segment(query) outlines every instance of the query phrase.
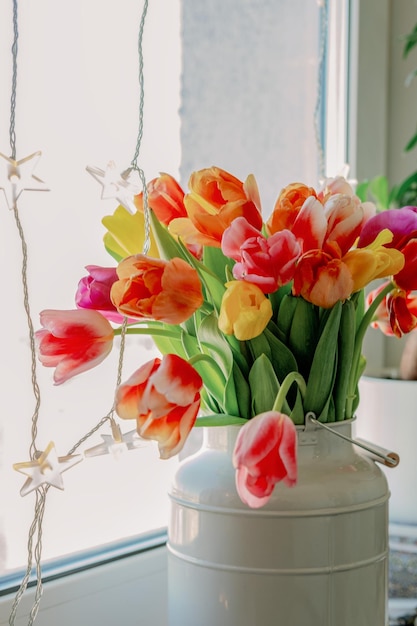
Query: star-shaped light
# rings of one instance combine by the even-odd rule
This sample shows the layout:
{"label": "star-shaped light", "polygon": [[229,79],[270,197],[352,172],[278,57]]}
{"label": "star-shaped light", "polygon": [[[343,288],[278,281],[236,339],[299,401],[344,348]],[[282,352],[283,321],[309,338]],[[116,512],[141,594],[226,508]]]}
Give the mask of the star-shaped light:
{"label": "star-shaped light", "polygon": [[109,161],[106,170],[91,166],[87,166],[86,169],[102,187],[101,199],[105,199],[114,198],[125,208],[132,214],[136,213],[136,207],[133,200],[134,196],[139,194],[143,189],[138,176],[136,170],[130,169],[120,172],[113,161]]}
{"label": "star-shaped light", "polygon": [[126,433],[122,434],[119,426],[114,422],[112,422],[112,435],[101,435],[103,443],[88,449],[84,453],[86,457],[90,457],[108,454],[110,454],[116,459],[129,450],[136,449],[145,445],[144,441],[139,436],[136,430],[133,430]]}
{"label": "star-shaped light", "polygon": [[9,209],[14,207],[18,198],[23,191],[49,191],[44,182],[32,174],[41,156],[41,152],[39,151],[18,161],[8,157],[0,152],[0,189],[3,190]]}
{"label": "star-shaped light", "polygon": [[13,465],[14,469],[28,476],[20,492],[23,497],[32,491],[45,484],[53,486],[62,490],[64,489],[62,473],[83,460],[81,455],[70,455],[58,457],[56,452],[54,443],[50,442],[47,447],[35,460],[31,461],[17,463]]}

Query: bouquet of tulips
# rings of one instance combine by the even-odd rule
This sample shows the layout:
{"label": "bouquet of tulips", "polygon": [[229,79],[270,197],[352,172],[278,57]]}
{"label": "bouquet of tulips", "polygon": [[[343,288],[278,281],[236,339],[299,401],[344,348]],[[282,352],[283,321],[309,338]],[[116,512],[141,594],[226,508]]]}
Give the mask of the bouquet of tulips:
{"label": "bouquet of tulips", "polygon": [[[365,367],[361,343],[370,324],[401,337],[417,325],[416,302],[412,292],[417,286],[417,207],[409,207],[378,212],[372,203],[362,202],[344,177],[326,180],[319,191],[297,182],[282,189],[267,220],[262,217],[260,195],[252,174],[244,182],[216,166],[192,173],[186,193],[171,175],[165,173],[148,183],[146,193],[135,197],[136,212],[132,214],[121,206],[101,221],[107,230],[103,243],[114,261],[111,267],[87,266],[88,275],[80,280],[76,294],[74,311],[43,310],[40,315],[41,329],[36,332],[39,357],[44,366],[55,368],[54,380],[57,385],[99,364],[111,350],[116,334],[145,334],[151,336],[162,355],[139,367],[116,391],[115,410],[120,419],[135,419],[139,436],[157,441],[161,458],[170,458],[181,450],[192,427],[241,424],[233,456],[238,494],[252,508],[266,504],[278,480],[292,486],[297,480],[297,425],[303,425],[309,411],[322,423],[351,419],[359,402],[358,381]],[[151,220],[149,253],[143,253],[146,216]],[[365,295],[365,287],[378,278],[377,288]]]}

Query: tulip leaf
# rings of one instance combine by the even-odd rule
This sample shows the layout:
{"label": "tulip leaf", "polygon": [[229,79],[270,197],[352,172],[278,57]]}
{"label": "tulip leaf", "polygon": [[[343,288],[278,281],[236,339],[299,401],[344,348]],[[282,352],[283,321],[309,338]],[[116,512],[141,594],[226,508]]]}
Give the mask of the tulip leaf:
{"label": "tulip leaf", "polygon": [[255,415],[271,410],[273,406],[280,387],[279,383],[271,363],[265,355],[261,354],[254,363],[249,373],[249,383],[251,391],[252,401],[252,414]]}
{"label": "tulip leaf", "polygon": [[204,272],[202,279],[209,293],[206,298],[211,301],[218,313],[220,310],[222,299],[226,289],[225,284],[228,280],[228,274],[232,272],[234,261],[223,254],[220,248],[210,247],[205,247],[203,253],[203,263],[201,266]]}
{"label": "tulip leaf", "polygon": [[290,333],[293,317],[297,303],[298,298],[289,293],[282,298],[282,300],[278,312],[277,325],[281,332],[285,342],[287,341]]}
{"label": "tulip leaf", "polygon": [[261,355],[266,355],[270,361],[272,357],[271,347],[264,333],[264,332],[256,337],[247,341],[247,344],[250,350],[252,357],[254,361]]}
{"label": "tulip leaf", "polygon": [[152,335],[152,338],[156,346],[161,353],[162,354],[176,354],[181,357],[187,360],[188,356],[184,350],[182,342],[180,338],[176,339],[176,338]]}
{"label": "tulip leaf", "polygon": [[338,341],[338,365],[333,395],[335,419],[340,421],[345,419],[345,415],[346,399],[349,385],[351,368],[352,368],[355,342],[355,306],[352,301],[348,300],[343,303],[342,308]]}
{"label": "tulip leaf", "polygon": [[312,360],[317,343],[318,323],[317,311],[313,304],[309,303],[303,297],[297,297],[297,303],[293,314],[288,341],[288,347],[293,354],[298,364],[298,368],[303,377],[307,379],[310,369]]}
{"label": "tulip leaf", "polygon": [[227,413],[236,415],[239,411],[233,375],[233,354],[231,349],[218,327],[217,318],[214,314],[206,316],[202,321],[198,329],[198,335],[202,351],[211,356],[219,366],[225,377],[225,385],[223,391],[223,410]]}
{"label": "tulip leaf", "polygon": [[305,415],[303,402],[301,394],[297,387],[296,398],[294,405],[290,414],[290,416],[295,425],[301,425],[305,424]]}
{"label": "tulip leaf", "polygon": [[240,368],[236,362],[234,362],[233,370],[233,374],[236,392],[236,395],[239,408],[239,415],[245,418],[251,418],[251,396],[250,387],[248,383],[247,379],[243,374]]}
{"label": "tulip leaf", "polygon": [[326,321],[318,342],[314,355],[307,383],[307,388],[304,400],[304,408],[306,412],[311,411],[324,420],[322,413],[332,393],[335,377],[337,363],[338,337],[342,307],[341,301],[337,301],[326,317]]}
{"label": "tulip leaf", "polygon": [[152,231],[154,237],[161,257],[162,259],[169,260],[177,257],[187,261],[188,260],[177,240],[169,233],[167,229],[156,217],[153,211],[149,209]]}
{"label": "tulip leaf", "polygon": [[265,335],[271,348],[271,361],[275,372],[280,383],[281,383],[289,373],[294,371],[297,372],[298,368],[297,362],[294,356],[288,347],[282,342],[267,328],[264,332]]}

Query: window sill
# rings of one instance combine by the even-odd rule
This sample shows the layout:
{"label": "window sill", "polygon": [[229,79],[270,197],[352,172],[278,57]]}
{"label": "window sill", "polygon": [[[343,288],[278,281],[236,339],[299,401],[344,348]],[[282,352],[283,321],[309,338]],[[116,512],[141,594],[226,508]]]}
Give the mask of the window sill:
{"label": "window sill", "polygon": [[[118,559],[46,582],[36,622],[37,626],[65,626],[97,624],[101,626],[113,626],[118,623],[127,626],[153,626],[157,624],[161,626],[166,623],[166,604],[167,594],[166,585],[167,557],[165,545]],[[31,587],[26,592],[19,606],[15,626],[26,626],[33,601],[36,588]],[[0,626],[7,626],[14,598],[14,593],[0,597]]]}

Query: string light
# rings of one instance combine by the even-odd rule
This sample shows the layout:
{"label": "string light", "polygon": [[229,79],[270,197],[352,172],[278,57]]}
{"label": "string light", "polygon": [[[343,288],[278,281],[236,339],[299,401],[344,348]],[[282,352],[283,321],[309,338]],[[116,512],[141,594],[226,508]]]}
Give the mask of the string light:
{"label": "string light", "polygon": [[[61,474],[83,460],[84,454],[73,455],[80,446],[105,424],[110,423],[112,435],[102,435],[103,443],[86,451],[84,456],[89,457],[110,453],[117,458],[125,451],[136,449],[142,445],[135,431],[122,434],[114,418],[114,402],[109,412],[71,448],[65,456],[58,456],[52,440],[43,452],[38,450],[36,442],[41,401],[41,396],[36,374],[36,352],[34,330],[30,312],[27,279],[28,258],[25,237],[18,213],[17,201],[23,191],[48,191],[44,182],[32,174],[42,153],[38,152],[16,161],[16,132],[15,123],[17,86],[18,20],[18,0],[13,0],[13,29],[12,62],[13,66],[10,123],[9,132],[11,152],[10,158],[0,153],[0,188],[4,193],[7,205],[13,210],[22,246],[22,276],[25,310],[28,322],[31,358],[32,386],[36,403],[32,419],[30,460],[13,464],[14,469],[26,475],[27,479],[20,492],[23,497],[34,491],[35,495],[34,517],[28,533],[28,556],[26,570],[14,600],[9,618],[9,626],[14,626],[19,605],[28,585],[32,572],[33,561],[35,561],[36,584],[34,601],[29,615],[28,626],[32,625],[37,616],[43,591],[42,576],[42,527],[47,495],[50,487],[65,488]],[[143,108],[144,104],[142,40],[148,1],[145,1],[140,22],[138,39],[140,100],[139,117],[139,127],[135,152],[132,162],[126,170],[120,173],[111,161],[105,171],[98,168],[86,168],[103,186],[102,197],[114,197],[128,210],[135,212],[133,197],[143,189],[145,218],[145,235],[144,254],[148,251],[150,244],[150,223],[145,176],[143,170],[137,165],[143,131]],[[124,355],[127,318],[125,318],[122,327],[116,382],[116,387],[120,385]]]}

